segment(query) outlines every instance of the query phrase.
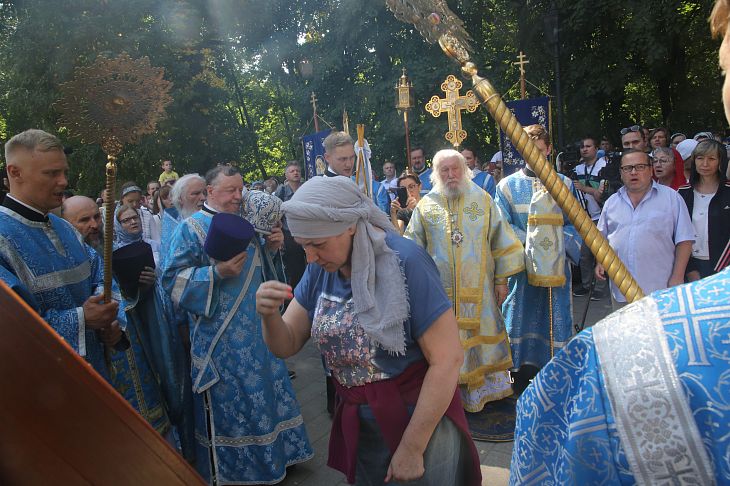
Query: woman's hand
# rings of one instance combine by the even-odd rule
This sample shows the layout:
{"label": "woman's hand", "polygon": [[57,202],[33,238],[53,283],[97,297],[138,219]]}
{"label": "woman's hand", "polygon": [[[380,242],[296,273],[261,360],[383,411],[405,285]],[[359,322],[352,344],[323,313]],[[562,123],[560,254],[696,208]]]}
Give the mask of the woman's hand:
{"label": "woman's hand", "polygon": [[259,287],[256,293],[256,311],[263,317],[267,317],[278,314],[280,308],[286,300],[291,300],[293,297],[292,288],[288,285],[284,283],[272,280],[262,283]]}
{"label": "woman's hand", "polygon": [[390,462],[384,482],[389,482],[392,480],[400,482],[404,482],[416,480],[422,477],[425,473],[423,458],[423,454],[409,447],[401,441]]}
{"label": "woman's hand", "polygon": [[406,209],[412,210],[416,207],[417,203],[417,201],[415,197],[411,196],[409,198],[408,196],[407,202]]}
{"label": "woman's hand", "polygon": [[391,202],[390,208],[391,214],[396,213],[397,213],[398,210],[402,209],[397,198]]}

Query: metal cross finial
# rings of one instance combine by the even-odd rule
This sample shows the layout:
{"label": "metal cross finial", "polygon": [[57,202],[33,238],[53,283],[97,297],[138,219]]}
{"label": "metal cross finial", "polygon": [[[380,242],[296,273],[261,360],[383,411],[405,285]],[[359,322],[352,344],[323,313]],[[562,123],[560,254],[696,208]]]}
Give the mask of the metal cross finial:
{"label": "metal cross finial", "polygon": [[518,65],[520,69],[520,73],[523,77],[525,73],[524,65],[529,63],[529,62],[526,57],[522,51],[520,51],[518,57],[518,61],[513,63],[513,65]]}
{"label": "metal cross finial", "polygon": [[513,65],[518,65],[520,70],[520,79],[521,95],[521,99],[526,99],[526,89],[525,70],[524,65],[529,63],[526,57],[521,50],[518,57],[518,61],[513,63]]}
{"label": "metal cross finial", "polygon": [[318,101],[314,92],[312,92],[311,95],[311,103],[313,107],[313,109],[316,113],[317,105],[316,106],[317,101]]}
{"label": "metal cross finial", "polygon": [[463,85],[454,75],[449,75],[445,81],[441,85],[441,89],[446,93],[446,97],[442,99],[437,96],[432,97],[425,107],[434,117],[439,117],[441,113],[446,112],[448,115],[448,125],[449,129],[445,136],[446,139],[458,148],[467,137],[467,132],[462,129],[461,112],[465,110],[471,113],[477,109],[479,102],[471,89],[463,97],[458,94]]}
{"label": "metal cross finial", "polygon": [[311,95],[311,102],[313,109],[313,119],[315,127],[315,132],[319,132],[318,120],[317,107],[317,101],[318,101],[314,92],[312,92]]}

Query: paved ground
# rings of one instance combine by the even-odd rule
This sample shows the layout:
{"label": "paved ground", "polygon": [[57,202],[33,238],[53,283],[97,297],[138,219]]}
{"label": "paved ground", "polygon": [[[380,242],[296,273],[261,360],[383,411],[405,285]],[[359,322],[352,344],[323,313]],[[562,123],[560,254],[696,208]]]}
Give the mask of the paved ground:
{"label": "paved ground", "polygon": [[[301,406],[306,427],[315,452],[313,459],[290,470],[285,480],[280,484],[284,486],[345,486],[347,482],[342,474],[326,466],[326,461],[331,421],[326,411],[325,385],[320,358],[316,348],[309,342],[298,355],[288,361],[289,368],[296,371],[297,377],[293,382],[296,393]],[[501,443],[476,442],[480,457],[485,485],[506,485],[513,442]],[[591,302],[586,322],[587,327],[592,325],[610,312],[610,302],[607,298],[600,302]],[[574,298],[574,321],[578,322],[581,318],[587,303],[587,297]]]}

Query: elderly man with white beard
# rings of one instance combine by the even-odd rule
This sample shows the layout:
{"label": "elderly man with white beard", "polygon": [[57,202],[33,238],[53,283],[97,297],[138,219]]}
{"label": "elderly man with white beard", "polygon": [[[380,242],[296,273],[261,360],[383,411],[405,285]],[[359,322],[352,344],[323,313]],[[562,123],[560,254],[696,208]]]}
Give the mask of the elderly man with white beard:
{"label": "elderly man with white beard", "polygon": [[404,235],[426,249],[438,267],[442,283],[453,305],[459,327],[461,340],[465,355],[459,378],[464,409],[469,412],[480,412],[487,402],[502,399],[512,394],[508,372],[512,362],[505,326],[499,309],[507,294],[507,277],[524,270],[523,247],[508,223],[502,217],[492,199],[485,191],[471,182],[471,171],[467,168],[465,157],[455,150],[441,150],[433,157],[432,190],[422,198],[414,210],[410,223]]}
{"label": "elderly man with white beard", "polygon": [[160,248],[160,263],[161,265],[169,251],[169,244],[172,235],[178,224],[201,209],[206,199],[206,186],[205,179],[201,176],[197,174],[187,174],[178,180],[173,187],[171,192],[171,196],[173,207],[165,209],[162,216],[161,243]]}

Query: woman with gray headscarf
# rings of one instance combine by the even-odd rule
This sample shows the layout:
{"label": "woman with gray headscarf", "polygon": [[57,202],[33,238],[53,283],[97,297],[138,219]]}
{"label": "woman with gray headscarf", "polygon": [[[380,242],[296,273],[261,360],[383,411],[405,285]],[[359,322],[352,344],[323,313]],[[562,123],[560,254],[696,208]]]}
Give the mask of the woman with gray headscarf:
{"label": "woman with gray headscarf", "polygon": [[[319,348],[334,379],[339,399],[331,431],[328,465],[345,473],[349,482],[360,484],[381,484],[386,481],[413,481],[422,485],[477,485],[481,483],[478,454],[470,437],[457,388],[458,375],[463,357],[456,321],[435,265],[423,249],[398,235],[384,213],[347,177],[312,177],[282,206],[293,237],[305,250],[309,265],[295,290],[283,283],[270,281],[260,285],[256,298],[258,312],[262,315],[264,339],[273,353],[281,358],[295,355],[311,336]],[[280,305],[292,298],[284,316],[279,313]]]}

